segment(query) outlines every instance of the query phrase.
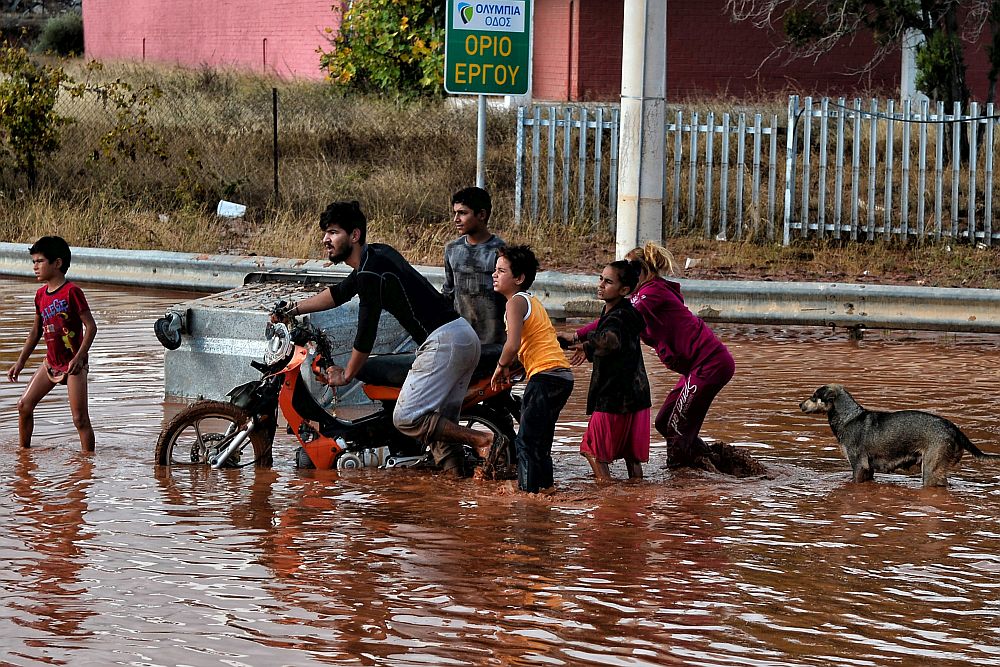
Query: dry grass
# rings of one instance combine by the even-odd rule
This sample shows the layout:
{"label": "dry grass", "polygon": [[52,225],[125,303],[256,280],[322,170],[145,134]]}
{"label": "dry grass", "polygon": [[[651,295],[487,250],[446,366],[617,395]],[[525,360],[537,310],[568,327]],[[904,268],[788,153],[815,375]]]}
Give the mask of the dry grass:
{"label": "dry grass", "polygon": [[984,248],[950,244],[905,246],[895,242],[851,243],[820,241],[786,247],[776,244],[718,242],[692,237],[671,238],[669,245],[682,266],[687,258],[700,260],[699,264],[682,273],[684,277],[700,279],[729,279],[900,284],[942,287],[1000,288],[1000,247]]}
{"label": "dry grass", "polygon": [[[443,245],[454,236],[448,206],[452,191],[475,182],[475,109],[440,103],[401,107],[383,100],[336,97],[324,85],[275,81],[233,72],[206,69],[195,71],[121,65],[107,68],[97,76],[159,86],[164,93],[150,117],[168,148],[166,164],[143,154],[133,161],[86,160],[95,139],[109,127],[106,113],[93,101],[62,109],[78,119],[66,129],[64,147],[44,172],[40,189],[28,194],[10,171],[0,173],[0,240],[26,242],[57,230],[74,245],[216,253],[221,252],[290,257],[322,257],[316,220],[320,210],[333,199],[359,199],[371,221],[370,239],[395,244],[413,263],[440,264]],[[744,211],[744,234],[757,242],[719,242],[682,234],[669,240],[680,261],[689,256],[703,261],[683,275],[688,277],[868,281],[997,287],[997,252],[967,246],[904,246],[886,242],[847,244],[820,241],[787,249],[763,239],[766,211]],[[592,274],[613,257],[615,243],[609,232],[592,230],[588,216],[594,209],[589,199],[581,212],[573,203],[569,225],[550,223],[543,203],[539,222],[513,227],[515,124],[512,111],[491,111],[488,127],[488,176],[494,199],[493,229],[510,242],[532,244],[546,269]],[[280,87],[280,199],[273,197],[271,86]],[[712,112],[718,117],[733,106],[727,100],[696,100],[685,106],[685,120]],[[214,216],[214,203],[223,198],[249,205],[247,219],[226,221]],[[743,111],[783,115],[786,99],[760,99]],[[704,208],[698,203],[691,233],[700,233]],[[688,171],[682,168],[681,194],[686,197]],[[673,201],[667,201],[668,226]],[[686,202],[678,202],[686,218]],[[554,178],[562,178],[560,163]]]}

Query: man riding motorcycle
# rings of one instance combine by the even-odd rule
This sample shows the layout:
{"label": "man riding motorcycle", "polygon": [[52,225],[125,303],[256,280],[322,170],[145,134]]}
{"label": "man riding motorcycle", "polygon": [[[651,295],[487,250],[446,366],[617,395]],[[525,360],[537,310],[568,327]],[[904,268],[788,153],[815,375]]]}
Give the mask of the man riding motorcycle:
{"label": "man riding motorcycle", "polygon": [[357,295],[360,302],[357,331],[351,355],[346,367],[330,366],[325,379],[330,386],[342,386],[352,381],[365,364],[374,345],[380,316],[383,310],[393,315],[418,345],[415,360],[402,387],[393,414],[393,424],[399,431],[428,445],[436,463],[445,471],[456,476],[467,476],[461,444],[467,444],[484,455],[494,444],[492,435],[459,426],[458,420],[462,402],[480,355],[480,341],[472,326],[455,311],[450,301],[442,295],[390,245],[366,243],[367,221],[357,202],[338,201],[330,204],[320,216],[319,226],[323,232],[323,244],[332,263],[345,263],[355,269],[345,280],[311,297],[290,305],[285,313],[292,315],[306,314],[340,306]]}

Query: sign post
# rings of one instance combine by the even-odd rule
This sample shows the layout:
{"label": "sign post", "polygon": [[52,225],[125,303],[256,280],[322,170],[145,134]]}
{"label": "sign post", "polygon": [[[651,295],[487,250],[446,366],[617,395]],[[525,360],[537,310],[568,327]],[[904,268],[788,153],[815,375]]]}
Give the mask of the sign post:
{"label": "sign post", "polygon": [[483,188],[485,181],[485,95],[524,95],[528,93],[531,41],[531,0],[494,0],[479,2],[472,0],[448,0],[447,8],[445,42],[445,91],[450,94],[479,94],[479,126],[477,136],[477,185]]}

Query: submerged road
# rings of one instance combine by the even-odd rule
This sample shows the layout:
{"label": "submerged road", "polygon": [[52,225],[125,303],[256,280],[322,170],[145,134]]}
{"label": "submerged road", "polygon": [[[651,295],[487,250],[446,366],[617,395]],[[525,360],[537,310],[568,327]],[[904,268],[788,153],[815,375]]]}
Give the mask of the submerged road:
{"label": "submerged road", "polygon": [[[322,472],[295,470],[289,441],[278,441],[273,470],[154,467],[153,446],[163,421],[181,406],[163,400],[163,350],[152,336],[151,323],[167,308],[192,294],[83,284],[100,327],[91,358],[91,411],[97,434],[97,454],[81,456],[62,387],[40,406],[33,449],[17,448],[16,401],[25,384],[0,383],[0,641],[4,665],[146,665],[564,665],[935,666],[1000,665],[999,600],[1000,468],[965,458],[947,490],[922,490],[917,476],[879,475],[875,484],[855,485],[822,417],[800,413],[797,404],[823,382],[842,381],[868,408],[932,410],[955,421],[985,451],[1000,452],[995,392],[1000,364],[1000,339],[987,334],[881,333],[860,341],[818,328],[721,325],[715,328],[736,357],[737,375],[716,400],[703,434],[747,448],[770,468],[773,478],[743,480],[663,470],[663,445],[655,440],[645,482],[596,487],[577,448],[586,423],[584,404],[589,368],[575,368],[577,388],[558,425],[554,448],[558,493],[548,500],[503,496],[495,483],[448,480],[417,470]],[[0,367],[13,363],[31,320],[34,281],[0,278]],[[676,378],[647,356],[654,401],[660,401]]]}

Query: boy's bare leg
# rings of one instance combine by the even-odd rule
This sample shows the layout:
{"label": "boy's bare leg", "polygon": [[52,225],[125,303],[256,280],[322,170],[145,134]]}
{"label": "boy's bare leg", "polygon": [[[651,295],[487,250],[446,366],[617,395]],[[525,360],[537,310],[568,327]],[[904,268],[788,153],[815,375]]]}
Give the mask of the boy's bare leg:
{"label": "boy's bare leg", "polygon": [[595,479],[598,482],[608,482],[613,481],[610,471],[609,464],[598,461],[592,454],[587,453],[583,453],[583,455],[591,466],[594,473]]}
{"label": "boy's bare leg", "polygon": [[643,479],[643,473],[641,465],[638,461],[630,461],[626,459],[626,466],[629,479]]}
{"label": "boy's bare leg", "polygon": [[21,448],[29,448],[33,433],[34,419],[34,411],[38,404],[56,385],[50,381],[43,367],[39,367],[35,370],[24,392],[18,402],[19,440]]}
{"label": "boy's bare leg", "polygon": [[74,375],[67,375],[67,385],[69,401],[74,424],[78,431],[81,445],[81,450],[85,452],[95,452],[95,437],[89,415],[88,400],[88,371],[82,371]]}

